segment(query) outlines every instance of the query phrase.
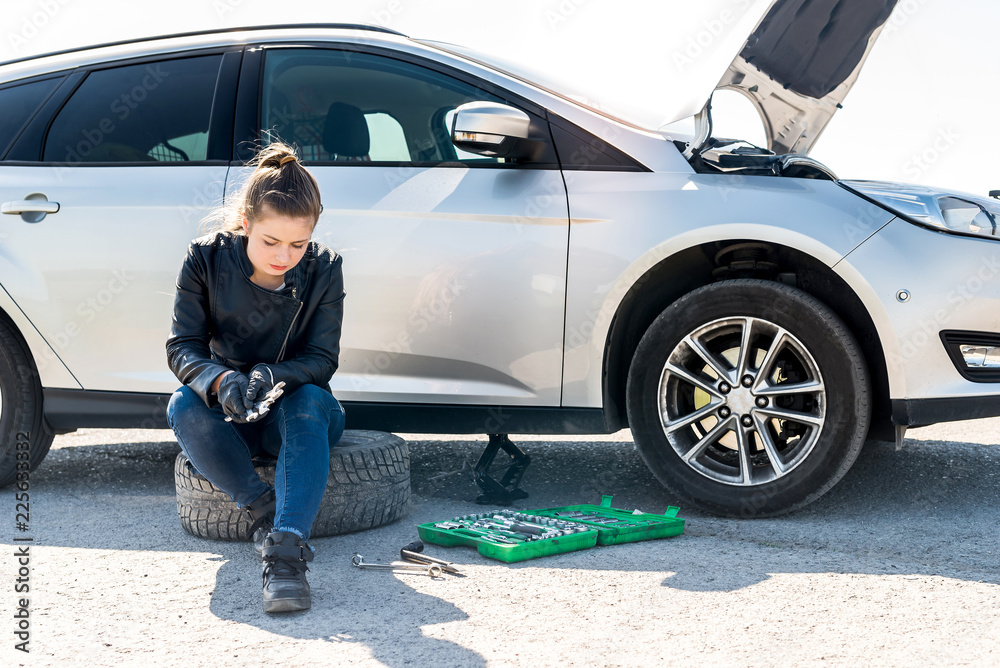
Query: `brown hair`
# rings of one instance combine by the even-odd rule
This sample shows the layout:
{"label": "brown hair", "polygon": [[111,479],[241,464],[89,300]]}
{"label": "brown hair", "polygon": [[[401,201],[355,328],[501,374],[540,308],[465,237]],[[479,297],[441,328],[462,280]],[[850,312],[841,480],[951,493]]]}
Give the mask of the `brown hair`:
{"label": "brown hair", "polygon": [[221,230],[243,234],[242,218],[245,214],[250,227],[260,216],[268,213],[282,216],[311,219],[314,227],[323,208],[318,184],[314,177],[299,161],[294,148],[278,139],[259,149],[254,157],[245,165],[255,167],[232,200],[231,204],[217,207],[202,220],[204,231]]}

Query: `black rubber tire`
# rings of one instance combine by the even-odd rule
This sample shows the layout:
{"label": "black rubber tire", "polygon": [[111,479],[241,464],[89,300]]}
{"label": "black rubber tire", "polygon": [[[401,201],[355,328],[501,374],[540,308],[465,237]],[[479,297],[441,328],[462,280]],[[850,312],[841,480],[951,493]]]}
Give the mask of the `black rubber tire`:
{"label": "black rubber tire", "polygon": [[[386,432],[347,430],[337,445],[331,449],[330,472],[324,497],[311,531],[311,537],[332,536],[374,528],[399,519],[404,514],[410,495],[410,459],[407,445],[403,439]],[[183,528],[192,535],[215,540],[250,541],[246,516],[229,497],[192,469],[184,452],[178,454],[175,463],[175,476],[177,511]],[[273,465],[255,467],[263,480],[273,485],[275,470]]]}
{"label": "black rubber tire", "polygon": [[7,486],[19,478],[23,481],[29,472],[37,467],[49,452],[54,436],[52,431],[44,421],[42,390],[37,370],[23,341],[7,318],[0,315],[0,485]]}
{"label": "black rubber tire", "polygon": [[[628,418],[638,450],[651,471],[663,485],[687,503],[716,514],[735,517],[761,517],[783,514],[802,507],[820,497],[843,477],[855,461],[866,439],[871,413],[871,393],[866,364],[855,338],[833,311],[811,295],[787,285],[764,280],[740,279],[715,283],[692,291],[666,308],[649,327],[637,347],[630,366],[626,395]],[[826,418],[813,447],[794,469],[768,482],[739,486],[713,479],[684,462],[671,445],[660,422],[659,407],[660,376],[670,354],[686,335],[720,318],[750,316],[765,319],[791,332],[813,357],[825,382]]]}

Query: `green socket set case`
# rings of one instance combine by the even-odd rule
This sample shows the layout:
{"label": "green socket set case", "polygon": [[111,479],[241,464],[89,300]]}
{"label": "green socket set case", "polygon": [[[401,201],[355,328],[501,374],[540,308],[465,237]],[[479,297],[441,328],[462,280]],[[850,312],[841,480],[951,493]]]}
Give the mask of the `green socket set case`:
{"label": "green socket set case", "polygon": [[579,523],[547,517],[534,516],[530,511],[515,511],[504,509],[462,516],[446,521],[418,525],[418,536],[425,542],[447,547],[462,545],[475,546],[480,554],[486,557],[510,563],[593,547],[597,543],[598,531],[593,527]]}
{"label": "green socket set case", "polygon": [[535,510],[518,511],[506,509],[468,515],[441,522],[418,524],[418,535],[425,542],[448,547],[460,545],[475,546],[481,555],[509,563],[589,548],[598,545],[609,545],[674,536],[683,533],[684,519],[676,517],[679,508],[671,506],[661,515],[611,508],[612,496],[603,496],[601,505],[585,504]]}
{"label": "green socket set case", "polygon": [[685,520],[676,516],[680,508],[671,505],[662,515],[611,508],[612,496],[604,495],[600,505],[586,504],[526,511],[538,516],[571,521],[595,528],[598,532],[597,545],[610,545],[675,536],[683,533]]}

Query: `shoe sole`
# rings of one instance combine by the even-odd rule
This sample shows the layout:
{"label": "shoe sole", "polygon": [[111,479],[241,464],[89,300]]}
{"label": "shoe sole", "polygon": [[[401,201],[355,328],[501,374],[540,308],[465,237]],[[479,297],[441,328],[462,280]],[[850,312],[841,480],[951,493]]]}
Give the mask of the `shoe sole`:
{"label": "shoe sole", "polygon": [[311,600],[300,598],[288,598],[286,599],[281,599],[267,600],[263,601],[263,610],[268,613],[289,612],[307,610],[311,608]]}

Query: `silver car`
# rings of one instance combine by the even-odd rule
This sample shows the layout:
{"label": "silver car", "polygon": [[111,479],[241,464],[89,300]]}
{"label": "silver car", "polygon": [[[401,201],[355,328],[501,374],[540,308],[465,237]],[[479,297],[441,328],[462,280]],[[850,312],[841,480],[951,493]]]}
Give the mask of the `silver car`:
{"label": "silver car", "polygon": [[1000,414],[1000,336],[996,199],[894,184],[843,181],[806,155],[852,85],[894,2],[842,1],[835,21],[818,6],[781,0],[764,16],[718,85],[749,97],[768,129],[767,148],[713,136],[710,102],[696,105],[693,136],[632,126],[533,80],[530,75],[463,47],[415,40],[382,28],[348,25],[288,25],[193,33],[95,46],[0,64],[0,412],[0,479],[8,484],[42,461],[54,434],[82,427],[165,427],[164,405],[178,383],[166,365],[164,350],[179,265],[205,214],[237,188],[250,169],[243,166],[264,129],[295,145],[321,186],[325,207],[314,237],[343,254],[347,294],[340,366],[330,386],[347,410],[348,427],[410,432],[490,434],[599,434],[629,428],[650,471],[683,502],[726,515],[761,516],[802,507],[832,487],[852,465],[867,437],[900,441],[908,426]]}

